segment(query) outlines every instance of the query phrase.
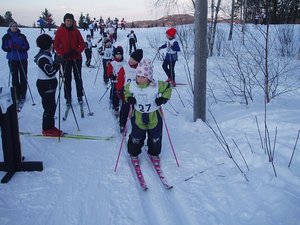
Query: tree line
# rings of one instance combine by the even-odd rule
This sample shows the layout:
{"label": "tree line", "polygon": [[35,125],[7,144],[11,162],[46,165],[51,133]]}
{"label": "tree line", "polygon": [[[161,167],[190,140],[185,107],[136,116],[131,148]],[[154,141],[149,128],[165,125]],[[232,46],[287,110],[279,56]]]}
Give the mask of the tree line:
{"label": "tree line", "polygon": [[0,26],[8,26],[10,22],[14,21],[13,16],[12,18],[12,13],[9,11],[8,11],[3,15],[5,16],[0,15]]}

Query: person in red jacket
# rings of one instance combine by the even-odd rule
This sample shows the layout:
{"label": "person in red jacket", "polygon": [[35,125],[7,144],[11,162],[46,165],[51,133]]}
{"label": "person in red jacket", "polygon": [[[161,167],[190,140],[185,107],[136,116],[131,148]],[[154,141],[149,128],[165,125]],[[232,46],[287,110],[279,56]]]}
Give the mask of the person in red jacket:
{"label": "person in red jacket", "polygon": [[65,79],[64,84],[64,96],[66,100],[66,104],[70,106],[72,98],[71,93],[73,92],[71,91],[72,71],[73,71],[75,82],[76,84],[77,96],[79,104],[83,103],[82,95],[83,97],[83,84],[81,75],[82,65],[82,58],[81,54],[85,48],[85,43],[80,31],[76,28],[73,14],[68,13],[63,18],[64,22],[58,29],[55,36],[54,43],[54,48],[57,54],[65,60],[62,62],[63,70],[63,75]]}

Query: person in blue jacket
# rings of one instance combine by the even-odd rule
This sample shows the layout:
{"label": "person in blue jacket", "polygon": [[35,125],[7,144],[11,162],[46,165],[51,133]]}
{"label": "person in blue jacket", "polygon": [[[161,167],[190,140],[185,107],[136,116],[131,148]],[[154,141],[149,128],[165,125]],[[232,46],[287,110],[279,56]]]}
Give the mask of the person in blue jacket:
{"label": "person in blue jacket", "polygon": [[8,29],[6,34],[2,37],[2,50],[7,52],[6,58],[8,59],[8,64],[12,78],[12,86],[16,88],[16,93],[17,103],[24,103],[25,99],[26,99],[27,85],[28,58],[28,51],[30,47],[25,35],[21,33],[16,22],[11,22]]}
{"label": "person in blue jacket", "polygon": [[174,28],[170,28],[166,31],[166,35],[167,39],[166,43],[159,47],[158,51],[166,48],[166,53],[165,58],[163,62],[162,67],[166,74],[168,78],[166,81],[172,84],[172,86],[176,86],[175,78],[175,74],[174,67],[175,69],[175,64],[178,58],[176,53],[180,51],[180,47],[175,37],[176,33],[176,29]]}

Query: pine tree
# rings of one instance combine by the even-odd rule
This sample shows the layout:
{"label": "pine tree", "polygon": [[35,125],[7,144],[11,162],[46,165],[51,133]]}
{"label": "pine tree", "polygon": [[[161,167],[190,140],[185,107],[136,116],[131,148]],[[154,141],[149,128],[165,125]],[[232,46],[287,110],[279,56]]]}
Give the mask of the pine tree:
{"label": "pine tree", "polygon": [[45,11],[41,12],[42,16],[41,14],[42,19],[46,22],[48,27],[49,27],[49,23],[50,24],[50,28],[49,29],[54,26],[55,26],[55,24],[52,14],[47,10],[49,9],[45,8]]}
{"label": "pine tree", "polygon": [[0,15],[0,26],[6,26],[6,22],[4,17]]}
{"label": "pine tree", "polygon": [[12,17],[12,13],[9,11],[7,11],[4,16],[5,22],[6,20],[6,25],[8,26],[10,22],[13,22],[14,20]]}

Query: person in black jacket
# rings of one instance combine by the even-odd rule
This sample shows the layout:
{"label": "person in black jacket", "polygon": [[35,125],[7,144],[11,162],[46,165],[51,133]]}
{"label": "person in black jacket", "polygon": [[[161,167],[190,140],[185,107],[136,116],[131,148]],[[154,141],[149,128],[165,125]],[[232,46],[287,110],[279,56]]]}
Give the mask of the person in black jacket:
{"label": "person in black jacket", "polygon": [[129,39],[129,54],[130,56],[132,52],[132,48],[133,48],[135,52],[136,50],[136,48],[137,38],[133,30],[131,30],[131,31],[127,36]]}
{"label": "person in black jacket", "polygon": [[53,46],[52,38],[47,34],[41,34],[36,40],[37,45],[40,49],[39,53],[35,57],[34,61],[38,66],[38,78],[36,84],[39,93],[42,99],[42,105],[44,110],[43,114],[42,127],[42,134],[45,136],[55,136],[53,137],[63,136],[63,132],[55,127],[55,122],[54,118],[56,107],[56,102],[55,95],[58,84],[57,78],[55,76],[60,66],[60,58],[56,56],[56,61],[53,61],[51,53]]}
{"label": "person in black jacket", "polygon": [[11,22],[8,29],[6,34],[2,37],[2,47],[3,51],[7,52],[6,58],[8,59],[8,64],[12,78],[12,85],[16,90],[17,104],[23,104],[26,98],[27,86],[27,81],[28,59],[28,54],[27,52],[30,48],[29,44],[25,35],[21,33],[16,22]]}

